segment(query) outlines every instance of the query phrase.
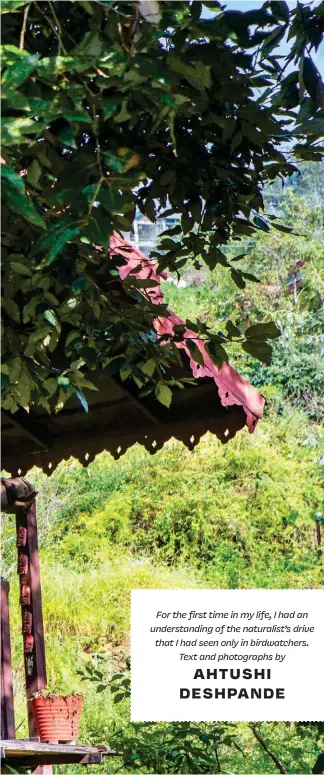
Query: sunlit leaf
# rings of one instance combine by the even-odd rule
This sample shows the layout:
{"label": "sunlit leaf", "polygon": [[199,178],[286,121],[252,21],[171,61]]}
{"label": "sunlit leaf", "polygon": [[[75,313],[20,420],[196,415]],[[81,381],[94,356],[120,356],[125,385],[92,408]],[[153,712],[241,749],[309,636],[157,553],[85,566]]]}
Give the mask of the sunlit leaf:
{"label": "sunlit leaf", "polygon": [[170,407],[172,399],[172,392],[170,388],[165,383],[161,382],[159,382],[156,387],[155,394],[158,401],[162,404],[168,408]]}

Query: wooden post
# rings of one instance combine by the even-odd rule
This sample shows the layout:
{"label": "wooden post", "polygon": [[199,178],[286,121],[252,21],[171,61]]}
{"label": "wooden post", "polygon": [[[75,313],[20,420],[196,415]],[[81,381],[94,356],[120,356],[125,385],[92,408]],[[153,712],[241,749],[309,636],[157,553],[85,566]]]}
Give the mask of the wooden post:
{"label": "wooden post", "polygon": [[[42,608],[39,557],[37,532],[36,503],[35,499],[26,506],[16,506],[16,520],[18,555],[18,570],[26,570],[26,573],[20,573],[20,597],[22,616],[22,626],[24,645],[24,660],[29,733],[31,737],[37,737],[37,729],[29,700],[34,693],[45,689],[47,684],[45,656],[45,649]],[[52,775],[52,765],[40,765],[33,771],[39,775]],[[27,557],[28,564],[24,566]]]}
{"label": "wooden post", "polygon": [[[2,510],[16,515],[16,522],[18,557],[18,571],[20,582],[20,600],[22,616],[22,627],[24,647],[24,660],[29,731],[30,737],[37,737],[37,730],[29,701],[30,697],[36,692],[44,690],[47,684],[46,677],[44,633],[43,625],[40,574],[37,531],[36,508],[36,499],[37,492],[31,484],[22,477],[17,477],[12,479],[1,478],[1,506]],[[51,775],[52,771],[51,765],[44,765],[36,768],[35,772],[39,775]],[[7,662],[11,665],[10,654]]]}
{"label": "wooden post", "polygon": [[16,507],[17,544],[18,548],[18,572],[20,576],[20,597],[22,616],[22,625],[24,644],[24,658],[29,731],[31,737],[38,736],[31,708],[28,701],[33,694],[46,688],[46,677],[44,637],[41,594],[39,558],[38,549],[36,513],[36,503],[34,499],[27,507],[21,506]]}
{"label": "wooden post", "polygon": [[321,531],[321,523],[319,519],[317,519],[316,522],[316,534],[317,550],[317,554],[319,558],[322,556],[322,550]]}
{"label": "wooden post", "polygon": [[1,578],[1,739],[15,739],[15,728],[13,694],[11,658],[10,630],[9,623],[9,584],[5,579]]}

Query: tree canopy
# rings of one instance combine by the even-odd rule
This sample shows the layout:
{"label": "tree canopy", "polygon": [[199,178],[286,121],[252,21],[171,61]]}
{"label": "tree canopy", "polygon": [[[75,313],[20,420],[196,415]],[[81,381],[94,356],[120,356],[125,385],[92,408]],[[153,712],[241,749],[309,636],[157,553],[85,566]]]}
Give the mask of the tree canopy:
{"label": "tree canopy", "polygon": [[[228,270],[239,289],[258,278],[240,268],[239,241],[260,231],[290,230],[278,217],[264,213],[263,187],[278,177],[284,178],[296,172],[294,159],[317,161],[323,156],[324,86],[313,59],[324,32],[324,4],[298,4],[292,11],[285,2],[276,0],[246,13],[228,10],[217,1],[119,2],[115,0],[60,2],[4,0],[1,5],[3,38],[2,134],[3,150],[3,336],[3,407],[11,412],[30,403],[57,409],[75,392],[86,407],[83,389],[91,387],[87,372],[99,367],[133,380],[141,391],[162,394],[166,364],[179,357],[171,342],[159,342],[152,332],[153,317],[167,315],[166,305],[152,306],[148,292],[154,281],[140,282],[133,277],[121,283],[118,268],[125,259],[108,255],[111,233],[131,230],[137,208],[152,221],[167,213],[179,215],[179,225],[166,231],[155,254],[160,269],[179,271],[188,261]],[[272,356],[269,340],[278,336],[280,330],[270,321],[242,332],[228,319],[225,334],[213,333],[204,322],[190,323],[190,328],[207,339],[211,356],[220,364],[234,341],[266,364]],[[229,259],[222,248],[230,241],[238,243],[238,254]],[[287,54],[277,47],[286,39]]]}

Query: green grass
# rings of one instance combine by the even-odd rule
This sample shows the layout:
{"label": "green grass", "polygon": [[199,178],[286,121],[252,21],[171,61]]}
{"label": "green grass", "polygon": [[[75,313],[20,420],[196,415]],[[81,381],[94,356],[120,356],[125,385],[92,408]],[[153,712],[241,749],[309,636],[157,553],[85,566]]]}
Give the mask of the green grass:
{"label": "green grass", "polygon": [[[92,658],[92,654],[100,653],[104,656],[108,671],[115,672],[126,667],[126,658],[129,653],[130,592],[132,588],[171,588],[194,587],[199,584],[193,571],[152,566],[147,559],[139,560],[116,550],[114,559],[101,562],[99,567],[92,569],[78,569],[48,562],[45,552],[41,554],[41,575],[48,682],[49,689],[58,692],[83,691],[86,700],[81,731],[88,738],[88,716],[100,717],[103,699],[99,694],[94,704],[94,691],[88,682],[82,683],[75,671],[83,668]],[[18,585],[13,577],[10,593],[12,656],[14,670],[15,688],[16,723],[23,724],[18,731],[20,735],[27,734],[23,679],[22,643]],[[104,732],[95,725],[97,742],[104,742]]]}

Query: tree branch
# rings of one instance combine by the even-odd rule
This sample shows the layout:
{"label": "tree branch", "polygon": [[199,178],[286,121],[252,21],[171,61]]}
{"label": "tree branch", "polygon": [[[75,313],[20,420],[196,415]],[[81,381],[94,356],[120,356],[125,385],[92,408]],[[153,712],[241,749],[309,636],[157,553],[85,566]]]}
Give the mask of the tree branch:
{"label": "tree branch", "polygon": [[20,41],[19,46],[20,50],[24,50],[24,42],[28,15],[30,7],[30,3],[29,3],[24,10],[23,23],[20,35]]}
{"label": "tree branch", "polygon": [[286,775],[287,771],[276,756],[276,755],[271,752],[268,747],[264,740],[258,731],[254,726],[251,726],[252,731],[256,739],[267,754],[271,759],[279,771],[284,775]]}

